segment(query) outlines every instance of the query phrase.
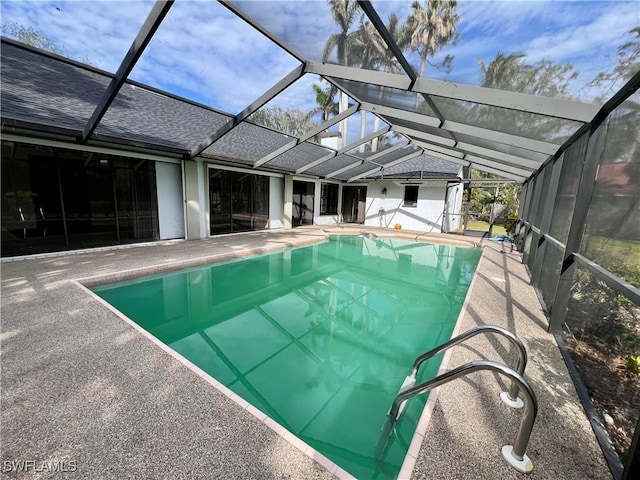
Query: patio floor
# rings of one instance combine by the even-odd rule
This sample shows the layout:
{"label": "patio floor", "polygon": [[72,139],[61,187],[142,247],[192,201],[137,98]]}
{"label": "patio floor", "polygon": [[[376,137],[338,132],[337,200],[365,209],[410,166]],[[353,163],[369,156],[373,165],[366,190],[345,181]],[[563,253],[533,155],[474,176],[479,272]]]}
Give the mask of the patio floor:
{"label": "patio floor", "polygon": [[[293,230],[256,233],[194,241],[178,241],[2,263],[1,348],[2,373],[1,394],[2,462],[17,461],[75,461],[79,478],[332,478],[333,474],[314,461],[164,351],[71,281],[76,279],[143,268],[161,268],[171,263],[245,252],[256,248],[261,251],[320,240],[326,234],[321,228],[302,228]],[[540,409],[527,452],[535,467],[529,479],[565,479],[612,478],[553,337],[544,330],[547,322],[518,253],[500,253],[500,244],[484,241],[484,252],[461,321],[460,332],[481,324],[496,324],[510,329],[522,339],[530,355],[526,375],[538,397]],[[421,449],[409,451],[418,459],[412,478],[446,479],[521,478],[502,459],[500,448],[513,443],[521,415],[505,406],[497,397],[507,382],[483,371],[442,386]],[[513,365],[516,359],[502,340],[477,337],[454,349],[449,361],[450,368],[480,357]],[[474,241],[478,238],[401,232],[405,235],[437,240]],[[33,469],[27,474],[8,473],[8,477],[34,478]],[[56,475],[45,471],[34,475],[39,478]]]}

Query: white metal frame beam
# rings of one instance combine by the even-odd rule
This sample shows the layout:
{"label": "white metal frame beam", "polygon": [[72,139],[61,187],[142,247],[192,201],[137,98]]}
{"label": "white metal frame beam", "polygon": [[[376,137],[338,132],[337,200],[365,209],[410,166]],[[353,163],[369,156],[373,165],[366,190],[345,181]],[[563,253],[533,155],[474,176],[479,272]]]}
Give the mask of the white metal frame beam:
{"label": "white metal frame beam", "polygon": [[387,155],[410,144],[409,140],[405,138],[405,139],[394,145],[386,149],[377,152],[371,155],[366,157],[365,161],[371,162]]}
{"label": "white metal frame beam", "polygon": [[326,162],[337,156],[337,152],[333,151],[335,152],[333,152],[314,161],[307,164],[302,167],[298,168],[295,173],[298,174],[302,173],[316,166]]}
{"label": "white metal frame beam", "polygon": [[477,137],[503,144],[517,147],[548,156],[555,154],[561,145],[555,144],[520,136],[474,126],[448,120],[441,122],[437,118],[427,115],[392,107],[385,106],[370,102],[361,102],[361,109],[370,111],[381,116],[384,121],[392,125],[392,128],[395,130],[393,119],[386,118],[387,116],[416,123],[438,128],[449,133],[459,133],[470,136]]}
{"label": "white metal frame beam", "polygon": [[493,162],[489,160],[479,157],[472,155],[466,155],[464,158],[469,161],[470,161],[472,165],[481,165],[486,167],[493,168],[506,172],[518,175],[522,175],[524,179],[525,178],[529,177],[534,170],[534,169],[519,168],[504,164]]}
{"label": "white metal frame beam", "polygon": [[425,154],[460,165],[467,167],[470,165],[470,162],[462,158],[454,157],[450,155],[443,153],[431,150],[424,148]]}
{"label": "white metal frame beam", "polygon": [[390,116],[413,122],[438,128],[443,123],[437,118],[428,115],[387,106],[369,102],[361,102],[361,108],[363,109],[382,116]]}
{"label": "white metal frame beam", "polygon": [[526,168],[532,170],[537,170],[542,165],[542,161],[531,160],[497,151],[462,142],[456,144],[456,148],[466,153],[481,155],[490,159],[494,159],[499,161],[505,163],[518,167]]}
{"label": "white metal frame beam", "polygon": [[398,89],[461,101],[493,106],[523,112],[585,123],[590,122],[599,111],[599,106],[564,99],[545,97],[521,93],[422,78],[418,78],[413,86],[411,79],[405,75],[359,69],[353,67],[315,62],[308,62],[305,67],[305,72],[336,78]]}
{"label": "white metal frame beam", "polygon": [[207,148],[214,143],[224,135],[236,127],[243,121],[260,108],[284,90],[294,83],[304,75],[304,64],[298,66],[243,110],[228,121],[205,139],[197,146],[192,149],[189,156],[192,159],[201,154]]}
{"label": "white metal frame beam", "polygon": [[423,154],[423,152],[421,149],[417,149],[417,150],[408,154],[385,165],[374,168],[370,170],[354,176],[349,178],[346,183],[350,183],[359,179],[366,177],[375,173],[407,161]]}
{"label": "white metal frame beam", "polygon": [[329,119],[299,138],[290,142],[253,163],[253,168],[256,168],[274,159],[278,156],[293,148],[303,142],[308,140],[346,118],[348,118],[359,110],[359,105],[353,105],[353,106],[339,114]]}
{"label": "white metal frame beam", "polygon": [[107,88],[102,97],[96,106],[90,118],[85,125],[80,142],[85,144],[97,127],[117,95],[128,76],[133,69],[173,4],[175,0],[158,0],[154,5],[120,65],[115,75],[111,80]]}
{"label": "white metal frame beam", "polygon": [[342,167],[324,176],[325,179],[333,178],[338,175],[346,171],[350,170],[359,166],[365,163],[365,162],[366,161],[362,160],[361,161],[355,162]]}
{"label": "white metal frame beam", "polygon": [[413,143],[422,148],[428,150],[434,151],[445,154],[452,157],[462,159],[465,155],[465,153],[449,148],[444,147],[437,145],[433,145],[432,143],[414,139]]}
{"label": "white metal frame beam", "polygon": [[561,145],[497,131],[474,126],[448,120],[445,120],[441,128],[448,131],[485,139],[506,145],[513,146],[528,150],[549,156],[555,154]]}
{"label": "white metal frame beam", "polygon": [[[385,126],[385,127],[356,141],[346,146],[331,154],[309,163],[306,165],[296,170],[296,174],[302,173],[331,159],[347,152],[386,133],[390,130],[390,126]],[[364,159],[360,159],[360,164],[366,160]],[[360,157],[354,156],[352,158],[358,158]]]}
{"label": "white metal frame beam", "polygon": [[388,125],[366,136],[361,138],[358,140],[338,150],[337,155],[342,154],[347,152],[380,136],[386,133],[391,129]]}
{"label": "white metal frame beam", "polygon": [[[506,163],[515,167],[529,168],[533,171],[540,167],[544,163],[508,154],[462,142],[452,145],[446,142],[446,139],[417,131],[396,127],[395,130],[409,135],[413,140],[415,144],[421,147],[460,157],[467,155],[468,153],[486,156],[488,161],[496,160],[496,166]],[[441,144],[433,146],[432,142],[437,142]],[[446,149],[440,145],[450,147]]]}
{"label": "white metal frame beam", "polygon": [[472,164],[471,167],[477,170],[498,175],[499,175],[505,178],[514,180],[521,183],[529,176],[527,175],[525,176],[508,173],[498,169],[476,164]]}
{"label": "white metal frame beam", "polygon": [[455,140],[448,138],[442,137],[406,127],[398,126],[392,126],[392,131],[415,138],[417,138],[426,142],[433,143],[444,146],[451,147],[455,146],[456,142]]}

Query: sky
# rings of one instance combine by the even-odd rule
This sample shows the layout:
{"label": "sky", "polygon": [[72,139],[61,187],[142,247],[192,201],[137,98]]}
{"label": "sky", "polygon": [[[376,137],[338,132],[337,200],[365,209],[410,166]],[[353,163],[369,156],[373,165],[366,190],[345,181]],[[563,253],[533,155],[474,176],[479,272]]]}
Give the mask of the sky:
{"label": "sky", "polygon": [[[530,63],[545,59],[558,63],[571,62],[580,74],[571,87],[573,95],[588,102],[598,93],[584,86],[599,72],[611,70],[615,64],[617,46],[629,39],[624,33],[640,24],[640,1],[560,0],[497,1],[459,0],[458,42],[440,53],[454,55],[453,71],[448,75],[431,68],[424,73],[427,77],[475,85],[480,83],[478,59],[487,63],[499,53],[525,52]],[[177,0],[132,72],[130,78],[233,114],[239,112],[299,65],[298,61],[218,2]],[[3,26],[11,22],[32,27],[61,46],[69,57],[80,60],[88,59],[94,66],[114,73],[153,6],[153,1],[57,1],[1,0],[0,9]],[[323,48],[327,38],[338,31],[324,0],[300,1],[250,1],[233,3],[303,58],[321,62]],[[269,104],[287,108],[296,107],[308,111],[315,107],[315,97],[310,87],[319,77],[306,75]],[[411,1],[374,0],[373,4],[384,21],[393,12],[406,19]],[[371,118],[367,125],[367,134],[373,130]],[[410,62],[418,62],[409,55]]]}

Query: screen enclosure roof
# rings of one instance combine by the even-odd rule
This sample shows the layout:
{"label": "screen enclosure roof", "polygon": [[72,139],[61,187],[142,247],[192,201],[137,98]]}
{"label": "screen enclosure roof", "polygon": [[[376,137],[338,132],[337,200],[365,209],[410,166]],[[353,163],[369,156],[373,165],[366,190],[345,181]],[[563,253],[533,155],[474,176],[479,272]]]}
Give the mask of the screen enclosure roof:
{"label": "screen enclosure roof", "polygon": [[[490,44],[500,41],[550,42],[548,33],[531,32],[531,37],[497,24],[499,15],[527,15],[537,6],[565,13],[569,2],[459,2],[457,40],[421,63],[420,44],[412,49],[391,19],[410,18],[411,2],[349,2],[351,21],[344,31],[332,7],[345,2],[304,1],[294,2],[235,1],[225,2],[134,2],[132,9],[124,2],[58,2],[55,18],[51,11],[15,11],[9,2],[2,2],[3,18],[14,24],[14,38],[2,36],[2,132],[21,131],[68,138],[77,143],[109,144],[119,148],[137,148],[188,159],[205,158],[234,165],[352,182],[380,178],[455,178],[461,167],[470,167],[504,180],[522,182],[562,149],[562,145],[593,121],[606,97],[583,98],[586,86],[576,92],[560,88],[558,96],[529,94],[521,83],[503,73],[498,88],[491,88],[489,61],[480,61],[480,72],[464,77],[465,69],[471,71],[469,43],[481,38]],[[16,40],[16,24],[25,18],[34,22],[33,28],[51,43],[27,45]],[[108,32],[81,23],[100,22],[101,15],[118,27],[118,42],[112,42]],[[590,56],[606,70],[616,52],[614,48]],[[587,29],[565,23],[564,30],[553,35],[569,39]],[[455,66],[446,72],[433,66],[450,50]],[[332,89],[334,102],[321,106],[317,91]],[[567,43],[576,58],[589,54],[589,41],[582,47]],[[59,34],[67,8],[75,20]],[[596,16],[611,15],[612,4],[594,13],[593,26]],[[495,46],[496,62],[507,48],[508,44]],[[601,9],[606,2],[587,2],[585,8]],[[48,6],[40,2],[21,2],[44,10]],[[621,24],[616,38],[623,39],[626,26]],[[622,10],[636,2],[616,2]],[[339,47],[348,43],[348,54]],[[509,59],[517,64],[519,53]]]}

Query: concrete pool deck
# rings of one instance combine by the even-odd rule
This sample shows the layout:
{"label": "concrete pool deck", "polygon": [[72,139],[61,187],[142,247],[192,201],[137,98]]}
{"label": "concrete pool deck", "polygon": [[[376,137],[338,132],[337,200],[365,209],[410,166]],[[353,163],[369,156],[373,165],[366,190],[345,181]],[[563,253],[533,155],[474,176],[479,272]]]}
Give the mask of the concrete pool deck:
{"label": "concrete pool deck", "polygon": [[[272,249],[318,241],[327,234],[320,228],[300,229],[218,237],[204,240],[173,242],[5,262],[1,266],[1,443],[3,472],[9,477],[44,478],[60,475],[52,472],[55,462],[83,478],[334,478],[333,474],[203,380],[84,291],[72,280],[144,268],[155,271],[176,262],[196,262],[200,259]],[[487,241],[459,327],[460,332],[484,323],[507,327],[523,339],[530,357],[525,375],[538,396],[540,410],[527,452],[535,467],[529,478],[558,479],[612,478],[553,337],[545,331],[546,319],[517,252],[500,253],[500,244]],[[441,386],[422,446],[409,451],[417,459],[411,478],[439,479],[522,478],[520,474],[506,465],[500,453],[501,446],[513,443],[521,415],[505,406],[497,397],[507,382],[487,372],[479,372]],[[513,365],[516,357],[502,339],[476,337],[452,350],[448,368],[481,358]],[[477,238],[401,231],[402,235],[418,237],[423,240],[477,242]],[[35,466],[26,473],[7,472],[8,462],[33,461]],[[357,233],[363,228],[338,228]],[[381,229],[363,229],[382,235]]]}

